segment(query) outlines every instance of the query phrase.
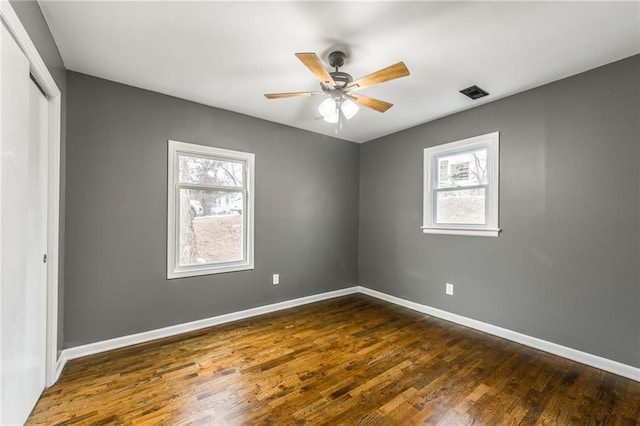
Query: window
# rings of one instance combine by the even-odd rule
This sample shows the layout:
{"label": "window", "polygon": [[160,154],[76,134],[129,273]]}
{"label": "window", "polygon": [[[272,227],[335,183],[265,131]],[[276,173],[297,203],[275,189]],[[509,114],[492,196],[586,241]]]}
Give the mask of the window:
{"label": "window", "polygon": [[253,269],[253,218],[254,154],[185,143],[170,140],[168,166],[168,218],[167,279]]}
{"label": "window", "polygon": [[498,223],[499,143],[499,131],[488,134],[424,149],[424,221],[422,229],[424,233],[486,236],[497,237],[499,232]]}

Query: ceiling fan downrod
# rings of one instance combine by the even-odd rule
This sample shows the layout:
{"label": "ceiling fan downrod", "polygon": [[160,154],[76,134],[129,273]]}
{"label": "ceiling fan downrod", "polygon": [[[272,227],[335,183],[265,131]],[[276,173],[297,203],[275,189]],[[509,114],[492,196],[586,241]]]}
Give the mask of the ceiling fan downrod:
{"label": "ceiling fan downrod", "polygon": [[334,51],[329,54],[329,62],[330,66],[334,67],[336,72],[338,72],[340,67],[344,66],[345,61],[346,57],[345,53],[344,53],[340,51]]}

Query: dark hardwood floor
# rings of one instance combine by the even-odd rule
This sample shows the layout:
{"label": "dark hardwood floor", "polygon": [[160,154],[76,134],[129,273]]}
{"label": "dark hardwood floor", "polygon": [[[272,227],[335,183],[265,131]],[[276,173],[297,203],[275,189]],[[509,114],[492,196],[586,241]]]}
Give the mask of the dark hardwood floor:
{"label": "dark hardwood floor", "polygon": [[411,425],[415,424],[458,425],[546,424],[553,425],[634,425],[640,423],[640,383],[362,295],[354,295],[308,305],[69,362],[56,386],[46,389],[26,424],[245,425],[286,425],[309,424],[346,425]]}

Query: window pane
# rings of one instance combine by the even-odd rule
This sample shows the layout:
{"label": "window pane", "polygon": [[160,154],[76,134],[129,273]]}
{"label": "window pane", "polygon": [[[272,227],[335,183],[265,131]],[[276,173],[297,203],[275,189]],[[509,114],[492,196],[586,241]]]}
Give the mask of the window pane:
{"label": "window pane", "polygon": [[478,189],[443,191],[437,193],[436,208],[436,222],[440,224],[486,224],[485,213],[485,188]]}
{"label": "window pane", "polygon": [[180,183],[188,183],[205,184],[221,186],[226,186],[243,187],[243,163],[230,161],[218,160],[210,158],[180,154],[178,157],[179,163],[179,179]]}
{"label": "window pane", "polygon": [[487,168],[487,149],[483,148],[450,155],[444,155],[436,158],[437,174],[437,184],[436,188],[446,188],[462,186],[478,185],[487,183],[487,178],[486,174]]}
{"label": "window pane", "polygon": [[221,191],[180,189],[179,234],[179,266],[184,266],[239,261],[243,261],[243,193]]}

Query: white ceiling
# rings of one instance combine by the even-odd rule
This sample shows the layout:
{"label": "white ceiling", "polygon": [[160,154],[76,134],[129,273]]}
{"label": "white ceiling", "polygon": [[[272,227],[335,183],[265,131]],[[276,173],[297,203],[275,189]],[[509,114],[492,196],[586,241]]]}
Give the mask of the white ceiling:
{"label": "white ceiling", "polygon": [[[319,97],[266,100],[263,93],[319,90],[319,82],[294,55],[298,52],[316,52],[325,63],[331,50],[340,49],[349,54],[343,70],[356,78],[403,60],[412,75],[362,90],[361,94],[394,103],[394,107],[383,114],[363,108],[336,136],[353,142],[363,142],[640,53],[640,2],[619,2],[290,2],[38,1],[68,69],[335,137],[335,126],[316,119]],[[457,91],[477,83],[491,95],[473,102]]]}

